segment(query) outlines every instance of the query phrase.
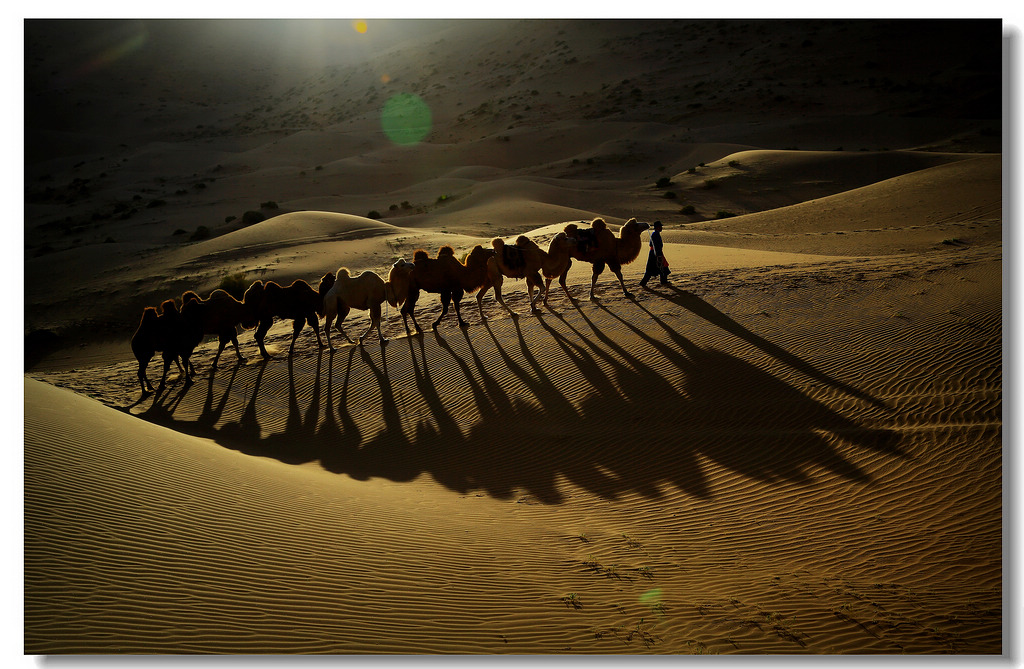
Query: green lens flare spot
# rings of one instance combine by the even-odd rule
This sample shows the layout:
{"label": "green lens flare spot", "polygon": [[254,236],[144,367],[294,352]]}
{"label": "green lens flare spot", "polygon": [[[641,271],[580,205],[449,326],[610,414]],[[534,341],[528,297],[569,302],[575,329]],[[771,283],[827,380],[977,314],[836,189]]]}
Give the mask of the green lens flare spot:
{"label": "green lens flare spot", "polygon": [[382,128],[385,134],[392,142],[402,145],[414,144],[423,140],[431,132],[432,122],[432,115],[429,107],[423,99],[413,94],[403,93],[392,96],[387,100],[382,111],[381,120]]}
{"label": "green lens flare spot", "polygon": [[659,588],[649,590],[641,595],[639,599],[642,604],[650,606],[654,606],[660,602],[662,598],[662,589]]}

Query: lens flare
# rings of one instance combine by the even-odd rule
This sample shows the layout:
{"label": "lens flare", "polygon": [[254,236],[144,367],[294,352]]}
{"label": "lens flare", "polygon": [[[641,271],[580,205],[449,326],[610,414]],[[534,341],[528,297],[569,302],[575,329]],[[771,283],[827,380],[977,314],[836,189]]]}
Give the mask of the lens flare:
{"label": "lens flare", "polygon": [[366,34],[368,29],[368,23],[364,20],[357,20],[353,22],[353,27],[355,31],[361,34]]}
{"label": "lens flare", "polygon": [[386,101],[381,114],[381,123],[384,134],[393,142],[402,145],[414,144],[420,142],[430,133],[432,126],[432,115],[429,107],[423,99],[416,95],[408,93],[401,93],[393,96]]}
{"label": "lens flare", "polygon": [[141,31],[104,50],[78,68],[77,74],[88,74],[104,68],[121,59],[129,54],[142,48],[146,43],[148,36],[146,32]]}
{"label": "lens flare", "polygon": [[662,601],[662,588],[656,588],[647,591],[640,595],[639,599],[642,604],[649,606],[655,606]]}

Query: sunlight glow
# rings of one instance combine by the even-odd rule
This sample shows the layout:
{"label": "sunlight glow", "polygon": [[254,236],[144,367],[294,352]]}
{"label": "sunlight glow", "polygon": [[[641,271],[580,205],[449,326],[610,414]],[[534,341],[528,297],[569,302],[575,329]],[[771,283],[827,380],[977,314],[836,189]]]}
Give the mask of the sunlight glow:
{"label": "sunlight glow", "polygon": [[139,49],[146,43],[148,36],[146,32],[141,31],[114,46],[106,49],[89,61],[83,64],[78,70],[78,74],[90,73],[103,68],[122,58],[126,55]]}
{"label": "sunlight glow", "polygon": [[355,31],[361,34],[367,34],[368,26],[366,20],[357,20],[353,22],[353,27]]}

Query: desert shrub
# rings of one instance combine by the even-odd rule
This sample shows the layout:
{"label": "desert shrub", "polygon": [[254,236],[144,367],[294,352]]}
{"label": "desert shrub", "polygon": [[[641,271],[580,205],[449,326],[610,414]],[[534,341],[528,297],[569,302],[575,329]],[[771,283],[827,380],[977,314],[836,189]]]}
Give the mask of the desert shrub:
{"label": "desert shrub", "polygon": [[686,205],[681,209],[681,213],[685,215],[692,215],[696,213],[694,205]]}
{"label": "desert shrub", "polygon": [[399,208],[400,207],[396,204],[391,204],[389,207],[389,211],[397,211]]}
{"label": "desert shrub", "polygon": [[268,201],[260,203],[260,208],[271,209],[278,209],[278,204],[274,201]]}
{"label": "desert shrub", "polygon": [[246,272],[242,271],[236,273],[224,275],[219,283],[218,288],[223,289],[240,301],[249,285],[245,281]]}
{"label": "desert shrub", "polygon": [[261,212],[250,210],[245,212],[242,217],[242,223],[248,226],[266,220],[266,217]]}
{"label": "desert shrub", "polygon": [[403,201],[401,204],[401,208],[404,209],[409,210],[407,209],[412,209],[412,205],[407,201]]}
{"label": "desert shrub", "polygon": [[657,180],[656,187],[659,188],[668,188],[671,184],[670,178],[666,177],[662,177]]}
{"label": "desert shrub", "polygon": [[714,179],[706,179],[704,182],[704,189],[713,189],[718,187],[718,182]]}
{"label": "desert shrub", "polygon": [[666,191],[663,195],[664,198],[669,199],[673,199],[677,198],[677,194],[673,191]]}
{"label": "desert shrub", "polygon": [[722,219],[731,217],[735,217],[737,214],[725,210],[721,210],[716,213],[716,219]]}
{"label": "desert shrub", "polygon": [[233,215],[229,215],[225,217],[225,223],[229,223],[235,220],[236,220],[237,217]]}
{"label": "desert shrub", "polygon": [[367,218],[374,219],[378,219],[382,218],[381,214],[377,211],[375,210],[371,210],[366,216]]}
{"label": "desert shrub", "polygon": [[438,197],[436,201],[437,204],[441,204],[445,202],[451,198],[451,196],[446,194]]}
{"label": "desert shrub", "polygon": [[736,167],[740,166],[740,162],[737,160],[730,160],[728,164],[728,165],[732,167]]}
{"label": "desert shrub", "polygon": [[208,227],[202,225],[197,227],[196,231],[190,236],[190,241],[197,241],[206,239],[210,237],[210,231]]}
{"label": "desert shrub", "polygon": [[172,234],[174,236],[182,235],[187,233],[187,231],[183,229],[180,228],[175,230]]}
{"label": "desert shrub", "polygon": [[690,174],[696,174],[697,170],[696,171],[696,167],[691,167],[686,171]]}

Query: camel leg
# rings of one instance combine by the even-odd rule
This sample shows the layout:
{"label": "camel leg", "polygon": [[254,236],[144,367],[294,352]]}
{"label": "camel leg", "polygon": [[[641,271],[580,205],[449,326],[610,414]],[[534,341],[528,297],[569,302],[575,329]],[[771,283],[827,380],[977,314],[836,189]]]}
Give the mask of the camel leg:
{"label": "camel leg", "polygon": [[148,392],[152,392],[153,388],[148,378],[147,371],[146,371],[149,363],[155,353],[155,349],[151,351],[146,351],[140,355],[137,355],[139,365],[137,375],[139,379],[143,395],[144,395]]}
{"label": "camel leg", "polygon": [[388,343],[388,340],[384,338],[381,327],[381,305],[378,304],[370,307],[369,311],[370,319],[370,324],[363,336],[359,338],[359,343],[362,344],[363,339],[367,336],[372,329],[376,327],[381,344],[382,347]]}
{"label": "camel leg", "polygon": [[350,344],[354,343],[345,331],[342,324],[350,311],[350,307],[347,305],[342,305],[342,307],[339,311],[336,325],[335,326],[338,331],[342,333],[342,334]]}
{"label": "camel leg", "polygon": [[[488,319],[484,313],[482,303],[485,296],[492,286],[492,284],[485,284],[478,292],[476,298],[478,303],[478,307],[480,315],[482,321],[486,321]],[[496,295],[498,290],[496,287]]]}
{"label": "camel leg", "polygon": [[603,262],[597,262],[593,264],[592,283],[590,291],[590,300],[596,300],[596,294],[595,294],[598,278],[605,268],[605,263]]}
{"label": "camel leg", "polygon": [[436,330],[444,317],[448,312],[450,304],[452,299],[452,295],[450,291],[445,291],[441,293],[442,311],[440,315],[432,325],[432,329]]}
{"label": "camel leg", "polygon": [[240,353],[239,345],[237,339],[237,333],[232,327],[232,332],[230,338],[231,343],[233,344],[238,362],[245,362],[246,358]]}
{"label": "camel leg", "polygon": [[454,291],[453,297],[455,310],[458,322],[460,327],[468,327],[469,324],[461,318],[460,306],[461,300],[464,296],[464,292],[461,288]]}
{"label": "camel leg", "polygon": [[501,291],[501,287],[504,281],[499,277],[497,281],[495,281],[494,285],[495,297],[499,304],[507,310],[511,316],[516,317],[519,315],[509,307],[504,300]]}
{"label": "camel leg", "polygon": [[266,350],[264,342],[265,337],[272,323],[272,319],[268,319],[268,320],[260,322],[255,332],[254,336],[261,354],[264,359],[271,359],[270,355]]}
{"label": "camel leg", "polygon": [[316,336],[318,348],[321,349],[325,346],[321,337],[319,325],[319,318],[314,311],[306,316],[305,324],[308,324]]}
{"label": "camel leg", "polygon": [[166,385],[166,381],[167,375],[169,371],[171,361],[166,355],[163,359],[163,366],[161,380],[157,390],[157,392],[161,392],[165,389]]}
{"label": "camel leg", "polygon": [[[298,336],[301,331],[306,324],[305,319],[300,318],[293,321],[293,334],[289,349],[289,358],[291,358],[294,352],[294,346]],[[318,334],[319,336],[319,328],[317,328]]]}
{"label": "camel leg", "polygon": [[[188,356],[181,355],[180,357],[184,360],[184,374],[185,382],[184,384],[186,388],[193,383],[193,379],[189,373],[188,375],[188,366],[192,363],[187,359],[192,355],[189,352]],[[175,363],[177,363],[179,355],[178,353],[171,353]],[[180,362],[177,366],[181,367]]]}
{"label": "camel leg", "polygon": [[[530,311],[535,313],[540,311],[539,307],[536,304],[536,300],[540,299],[540,296],[543,289],[539,273],[535,273],[532,275],[527,277],[527,286],[530,299]],[[537,290],[537,294],[535,299],[533,290],[536,286]]]}
{"label": "camel leg", "polygon": [[330,331],[332,323],[334,319],[334,316],[329,310],[325,316],[325,322],[323,327],[324,333],[324,337],[326,340],[328,348],[333,351],[333,345],[330,338]]}
{"label": "camel leg", "polygon": [[624,280],[622,276],[621,270],[621,266],[615,266],[609,265],[610,268],[615,274],[618,279],[623,291],[626,298],[630,299],[634,299],[635,296],[629,292],[625,285]]}
{"label": "camel leg", "polygon": [[222,335],[219,338],[219,344],[217,352],[214,359],[211,365],[211,369],[218,369],[218,364],[219,358],[222,352],[226,346],[228,340]]}

